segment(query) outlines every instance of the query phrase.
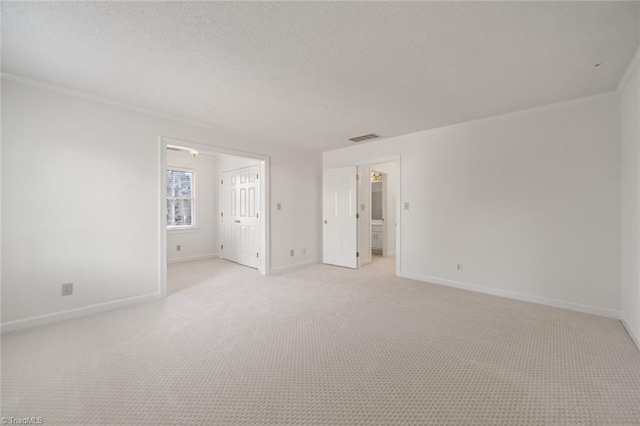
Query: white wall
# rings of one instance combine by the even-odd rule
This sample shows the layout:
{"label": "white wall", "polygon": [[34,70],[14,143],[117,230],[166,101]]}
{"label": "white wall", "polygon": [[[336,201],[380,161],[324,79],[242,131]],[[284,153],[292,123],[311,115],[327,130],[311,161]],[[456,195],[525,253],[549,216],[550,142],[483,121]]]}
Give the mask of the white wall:
{"label": "white wall", "polygon": [[[271,225],[272,245],[277,239],[280,249],[272,251],[272,271],[285,268],[289,265],[320,261],[322,257],[322,201],[321,197],[322,183],[321,154],[318,154],[319,158],[318,166],[309,167],[308,163],[293,160],[286,164],[271,164],[271,183],[270,188],[271,210]],[[294,256],[290,257],[290,250],[294,250]],[[281,210],[277,210],[277,204],[281,204]],[[314,245],[309,244],[314,241]]]}
{"label": "white wall", "polygon": [[640,348],[640,196],[640,53],[638,53],[620,87],[620,99],[622,171],[622,284],[621,292],[622,310],[622,318],[629,333]]}
{"label": "white wall", "polygon": [[220,172],[227,171],[250,166],[255,165],[260,163],[258,160],[249,158],[235,156],[229,155],[221,154],[216,156],[217,166]]}
{"label": "white wall", "polygon": [[[189,168],[194,171],[195,179],[195,228],[186,230],[167,230],[167,258],[168,262],[191,260],[208,257],[212,257],[218,254],[218,221],[219,173],[216,157],[201,154],[193,158],[187,151],[179,151],[167,150],[167,167]],[[176,245],[180,245],[181,250],[177,251]]]}
{"label": "white wall", "polygon": [[[336,167],[401,154],[401,203],[410,202],[410,211],[401,210],[401,274],[408,277],[616,317],[620,309],[620,158],[618,99],[614,93],[388,139],[323,153],[324,168]],[[463,272],[455,270],[458,262],[463,262]]]}
{"label": "white wall", "polygon": [[[278,268],[321,259],[321,155],[271,144],[256,138],[128,108],[94,99],[3,79],[2,84],[2,254],[2,330],[11,330],[32,322],[20,322],[40,316],[40,322],[77,313],[88,307],[144,296],[155,297],[159,294],[160,270],[159,206],[160,202],[160,136],[271,156],[271,268]],[[74,295],[64,297],[60,295],[61,283],[75,282]],[[289,249],[306,247],[306,255],[289,256]],[[275,211],[275,201],[283,201],[283,210]]]}

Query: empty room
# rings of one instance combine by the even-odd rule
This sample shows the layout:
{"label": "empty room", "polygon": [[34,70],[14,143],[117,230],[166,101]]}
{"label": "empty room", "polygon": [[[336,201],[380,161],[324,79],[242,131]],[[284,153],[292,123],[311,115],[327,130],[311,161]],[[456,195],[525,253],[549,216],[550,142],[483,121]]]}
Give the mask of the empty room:
{"label": "empty room", "polygon": [[455,2],[227,2],[5,1],[1,3],[1,420],[3,424],[86,425],[241,424],[640,425],[640,2]]}

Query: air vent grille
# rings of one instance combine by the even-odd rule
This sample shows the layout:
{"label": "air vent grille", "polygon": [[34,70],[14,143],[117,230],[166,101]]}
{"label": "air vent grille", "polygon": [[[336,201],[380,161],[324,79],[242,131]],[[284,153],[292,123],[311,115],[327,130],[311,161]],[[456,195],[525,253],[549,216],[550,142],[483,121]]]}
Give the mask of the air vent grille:
{"label": "air vent grille", "polygon": [[348,139],[354,142],[360,142],[373,139],[379,138],[381,136],[374,134],[366,134],[368,135],[364,135]]}

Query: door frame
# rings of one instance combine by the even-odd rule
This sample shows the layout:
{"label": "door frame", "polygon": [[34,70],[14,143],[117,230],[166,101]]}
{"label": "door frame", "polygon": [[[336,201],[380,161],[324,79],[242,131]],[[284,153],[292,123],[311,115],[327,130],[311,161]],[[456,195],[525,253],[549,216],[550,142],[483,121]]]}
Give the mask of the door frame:
{"label": "door frame", "polygon": [[259,161],[261,197],[260,202],[260,251],[262,255],[258,264],[258,269],[262,275],[268,275],[270,271],[270,224],[269,217],[270,195],[269,191],[270,165],[270,156],[236,150],[169,137],[161,136],[159,140],[159,186],[158,190],[159,200],[158,206],[159,214],[158,218],[159,240],[160,293],[162,298],[167,298],[167,232],[165,219],[166,209],[166,184],[167,146],[175,146],[198,151],[199,153],[212,155],[225,154],[254,159]]}
{"label": "door frame", "polygon": [[[374,166],[381,163],[369,165],[370,173],[377,172],[382,174],[383,178],[381,182],[380,180],[382,193],[381,200],[383,212],[382,229],[382,247],[381,251],[383,257],[389,257],[389,251],[387,245],[388,235],[390,227],[388,218],[386,218],[388,209],[388,198],[387,194],[388,188],[388,173],[375,170]],[[374,182],[369,179],[370,194],[370,212],[372,215],[373,197],[373,184]],[[370,239],[371,242],[369,247],[372,251],[373,239]],[[373,219],[370,219],[370,229],[373,225]]]}
{"label": "door frame", "polygon": [[[351,164],[341,164],[344,165],[366,166],[370,167],[382,163],[392,162],[395,164],[396,180],[396,197],[395,195],[396,227],[395,253],[396,259],[396,268],[395,275],[400,276],[402,263],[401,262],[402,255],[401,234],[402,212],[403,199],[401,190],[402,186],[401,183],[402,179],[401,170],[401,155],[394,155],[363,160],[359,160]],[[338,165],[334,165],[331,167],[339,167]]]}

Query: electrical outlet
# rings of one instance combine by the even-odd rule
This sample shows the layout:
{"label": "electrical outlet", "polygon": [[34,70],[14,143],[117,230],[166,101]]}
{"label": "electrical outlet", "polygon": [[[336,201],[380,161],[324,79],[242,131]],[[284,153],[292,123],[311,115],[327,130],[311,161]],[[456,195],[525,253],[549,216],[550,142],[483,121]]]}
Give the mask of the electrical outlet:
{"label": "electrical outlet", "polygon": [[281,203],[277,203],[277,210],[281,210],[282,209],[282,205]]}
{"label": "electrical outlet", "polygon": [[179,251],[177,252],[181,251],[181,245],[176,245],[176,251]]}
{"label": "electrical outlet", "polygon": [[294,249],[291,249],[290,252],[290,256],[293,257],[294,255]]}
{"label": "electrical outlet", "polygon": [[72,295],[73,293],[73,283],[64,283],[66,284],[62,284],[62,290],[61,295],[64,296]]}
{"label": "electrical outlet", "polygon": [[404,202],[404,210],[409,210],[410,208],[410,203],[408,202]]}
{"label": "electrical outlet", "polygon": [[463,271],[463,263],[461,262],[459,263],[457,263],[456,268],[459,271]]}

